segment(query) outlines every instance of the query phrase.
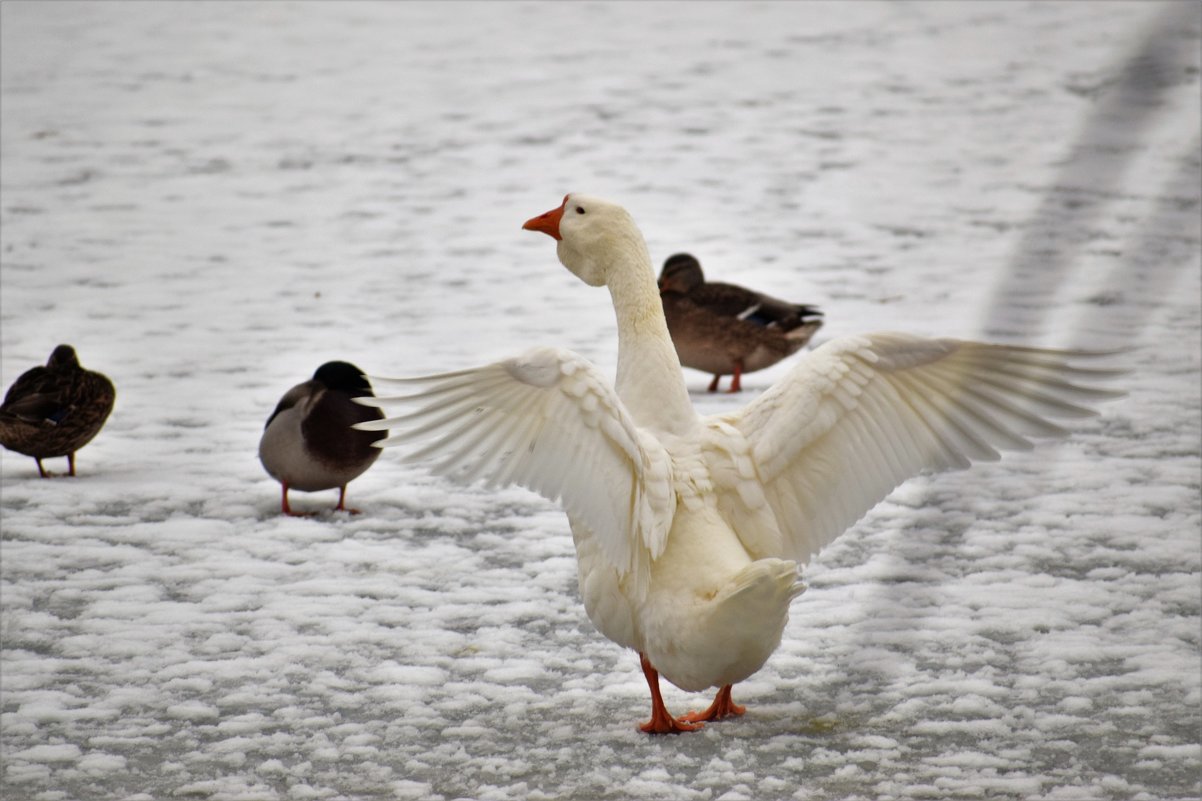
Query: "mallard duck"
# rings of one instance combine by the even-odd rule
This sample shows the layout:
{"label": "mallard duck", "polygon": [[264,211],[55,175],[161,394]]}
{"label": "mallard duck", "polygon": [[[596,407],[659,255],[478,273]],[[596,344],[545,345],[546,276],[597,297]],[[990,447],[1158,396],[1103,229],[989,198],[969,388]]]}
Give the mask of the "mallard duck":
{"label": "mallard duck", "polygon": [[286,392],[267,421],[259,446],[259,457],[267,472],[282,485],[282,512],[287,515],[299,515],[289,506],[289,489],[310,492],[339,488],[340,494],[336,510],[355,512],[345,506],[346,485],[367,470],[381,453],[373,444],[383,438],[382,434],[353,430],[352,424],[383,418],[381,411],[360,405],[352,399],[372,396],[371,386],[359,368],[344,361],[330,361],[318,368],[312,379],[297,385]]}
{"label": "mallard duck", "polygon": [[741,376],[770,366],[801,349],[822,326],[822,312],[812,306],[791,303],[733,284],[705,281],[700,262],[690,254],[678,253],[665,260],[658,282],[667,325],[682,365],[715,374],[707,391],[716,392],[722,375],[733,375],[729,392],[741,391]]}
{"label": "mallard duck", "polygon": [[73,346],[62,344],[53,349],[45,367],[37,366],[23,373],[9,389],[0,408],[0,442],[5,448],[34,458],[41,478],[52,476],[43,468],[42,459],[66,456],[68,460],[68,476],[75,476],[75,452],[92,440],[104,425],[114,405],[116,389],[104,374],[82,368]]}
{"label": "mallard duck", "polygon": [[[579,588],[588,616],[605,637],[637,652],[652,698],[652,717],[641,730],[654,733],[684,732],[745,710],[732,700],[732,685],[755,673],[779,645],[791,602],[803,591],[798,568],[906,479],[922,471],[967,467],[972,460],[997,460],[998,448],[1030,449],[1030,437],[1058,437],[1068,433],[1047,418],[1091,416],[1088,404],[1117,394],[1081,384],[1113,373],[1073,365],[1091,354],[882,333],[834,339],[804,356],[777,384],[740,410],[702,418],[693,409],[667,327],[649,254],[638,227],[622,207],[587,195],[570,194],[559,207],[526,222],[524,228],[552,236],[562,265],[591,287],[608,287],[618,323],[617,380],[611,385],[599,369],[572,351],[544,347],[489,365],[423,378],[374,380],[417,391],[361,402],[412,409],[402,416],[360,425],[366,430],[398,430],[379,446],[410,442],[409,460],[439,456],[434,471],[465,481],[484,478],[493,486],[516,483],[564,504],[578,556]],[[666,709],[658,687],[660,675],[687,692],[719,687],[713,704],[703,711],[674,718]]]}

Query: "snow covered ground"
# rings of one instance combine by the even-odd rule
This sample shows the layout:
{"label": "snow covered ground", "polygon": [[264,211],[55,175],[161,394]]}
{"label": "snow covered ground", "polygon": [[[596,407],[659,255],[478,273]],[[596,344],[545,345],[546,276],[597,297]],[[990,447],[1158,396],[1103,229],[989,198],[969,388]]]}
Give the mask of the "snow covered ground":
{"label": "snow covered ground", "polygon": [[[106,430],[80,453],[78,479],[38,480],[32,459],[2,453],[0,796],[13,801],[365,799],[1197,799],[1200,766],[1199,27],[1198,3],[454,3],[3,3],[0,372],[5,387],[62,341],[115,381],[119,401]],[[1071,440],[960,473],[910,481],[812,562],[780,651],[735,693],[749,714],[689,736],[650,739],[634,729],[649,709],[637,658],[594,633],[576,594],[574,554],[563,514],[531,493],[453,487],[388,453],[348,493],[363,513],[288,520],[255,452],[262,425],[282,392],[334,357],[389,376],[474,366],[540,344],[567,345],[611,369],[617,350],[609,301],[562,270],[547,239],[518,228],[573,189],[608,196],[633,211],[657,260],[688,249],[716,276],[823,306],[826,337],[885,328],[1055,346],[1130,347],[1127,396],[1076,427]],[[706,375],[688,374],[698,407],[715,412],[746,402],[789,366],[750,376],[743,397],[705,396]],[[709,701],[666,686],[668,708],[679,713]],[[302,509],[332,508],[334,492],[295,498]]]}

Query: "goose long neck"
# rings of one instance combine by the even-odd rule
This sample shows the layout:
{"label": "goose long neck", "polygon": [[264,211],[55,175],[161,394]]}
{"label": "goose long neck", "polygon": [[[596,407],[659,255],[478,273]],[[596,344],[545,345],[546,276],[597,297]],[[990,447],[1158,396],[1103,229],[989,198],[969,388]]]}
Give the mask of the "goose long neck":
{"label": "goose long neck", "polygon": [[690,402],[677,354],[669,333],[648,251],[641,240],[627,244],[623,268],[611,270],[608,285],[617,319],[619,349],[615,389],[639,425],[679,434],[685,434],[695,423],[695,413]]}

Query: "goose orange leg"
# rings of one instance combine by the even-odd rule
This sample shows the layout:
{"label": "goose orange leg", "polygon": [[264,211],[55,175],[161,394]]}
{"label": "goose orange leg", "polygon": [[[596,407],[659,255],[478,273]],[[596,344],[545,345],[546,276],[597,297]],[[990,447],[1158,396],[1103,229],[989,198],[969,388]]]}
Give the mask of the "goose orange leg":
{"label": "goose orange leg", "polygon": [[679,720],[692,723],[718,720],[726,717],[743,715],[747,711],[745,707],[734,703],[731,697],[732,685],[726,685],[718,691],[713,702],[709,708],[702,712],[691,712],[684,715]]}
{"label": "goose orange leg", "polygon": [[721,377],[721,374],[715,374],[712,380],[707,389],[707,392],[712,393],[717,391],[719,382]]}
{"label": "goose orange leg", "polygon": [[663,702],[659,687],[659,677],[658,673],[644,654],[640,653],[641,665],[649,686],[652,699],[652,716],[650,721],[640,726],[641,731],[652,734],[683,733],[703,728],[704,723],[692,723],[679,719],[673,718],[667,710]]}

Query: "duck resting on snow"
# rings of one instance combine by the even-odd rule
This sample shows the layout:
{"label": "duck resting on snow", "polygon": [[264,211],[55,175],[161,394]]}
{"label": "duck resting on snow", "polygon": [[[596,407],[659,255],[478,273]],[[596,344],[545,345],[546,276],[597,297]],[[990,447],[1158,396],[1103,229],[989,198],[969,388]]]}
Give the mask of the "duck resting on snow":
{"label": "duck resting on snow", "polygon": [[75,452],[92,440],[104,425],[115,404],[115,388],[106,375],[82,367],[73,346],[62,344],[53,350],[45,366],[34,367],[22,374],[9,389],[0,408],[0,443],[6,448],[34,458],[41,478],[51,477],[42,464],[42,459],[66,456],[68,460],[68,476],[75,476]]}
{"label": "duck resting on snow", "polygon": [[707,390],[715,393],[722,375],[732,375],[730,393],[741,392],[741,376],[770,366],[801,349],[822,326],[822,312],[811,306],[791,303],[734,284],[706,281],[698,259],[689,254],[678,253],[665,260],[658,282],[668,329],[682,365],[715,374]]}
{"label": "duck resting on snow", "polygon": [[266,423],[259,447],[259,456],[265,470],[282,485],[282,511],[284,515],[301,516],[290,508],[288,493],[290,489],[309,492],[338,488],[340,493],[336,510],[355,512],[344,505],[347,484],[367,470],[381,453],[374,445],[384,434],[352,430],[352,424],[383,418],[382,411],[355,403],[353,399],[372,396],[371,386],[360,370],[352,364],[341,361],[331,361],[320,366],[311,379],[295,386],[285,393]]}
{"label": "duck resting on snow", "polygon": [[[663,312],[644,237],[628,213],[616,204],[572,193],[557,207],[522,226],[554,238],[562,264],[589,286],[609,288],[618,324],[618,364],[614,385],[590,362],[568,350],[541,347],[495,364],[422,378],[376,380],[418,388],[415,393],[394,398],[360,398],[369,405],[408,404],[410,413],[357,426],[370,431],[400,430],[378,446],[425,442],[407,458],[440,457],[433,470],[463,480],[522,485],[564,505],[577,551],[579,586],[587,614],[604,636],[638,653],[652,698],[652,715],[643,732],[690,732],[707,722],[745,711],[731,699],[731,686],[755,673],[779,645],[791,601],[803,591],[798,568],[906,479],[924,470],[964,468],[973,460],[997,460],[998,449],[1030,449],[1030,437],[1058,437],[1067,433],[1049,417],[1079,418],[1094,413],[1083,405],[1119,395],[1084,385],[1117,372],[1073,366],[1091,354],[882,333],[834,339],[804,356],[777,384],[738,411],[701,418],[692,408]],[[714,703],[704,711],[676,718],[666,710],[657,683],[660,675],[687,692],[719,687]]]}

